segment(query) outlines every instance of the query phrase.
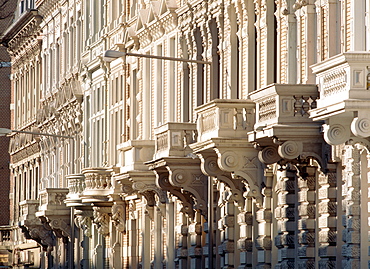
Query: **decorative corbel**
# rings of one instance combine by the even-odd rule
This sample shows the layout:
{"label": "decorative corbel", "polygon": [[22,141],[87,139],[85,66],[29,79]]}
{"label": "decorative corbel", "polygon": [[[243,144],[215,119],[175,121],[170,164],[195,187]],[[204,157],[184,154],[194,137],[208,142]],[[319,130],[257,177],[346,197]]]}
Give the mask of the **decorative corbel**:
{"label": "decorative corbel", "polygon": [[111,217],[115,226],[116,226],[117,231],[121,232],[125,232],[126,231],[125,220],[126,213],[124,203],[123,201],[120,203],[115,202],[113,206],[112,207],[112,217]]}
{"label": "decorative corbel", "polygon": [[194,212],[193,208],[194,206],[194,202],[189,192],[181,192],[181,188],[171,185],[169,179],[169,174],[166,170],[166,172],[158,173],[156,170],[157,174],[157,184],[162,190],[167,191],[179,198],[182,203],[183,206],[181,210],[182,212],[187,214],[192,220],[194,217]]}
{"label": "decorative corbel", "polygon": [[90,237],[92,236],[91,229],[92,224],[92,220],[93,214],[91,210],[75,210],[75,216],[76,214],[75,221],[75,225],[83,230],[85,236]]}
{"label": "decorative corbel", "polygon": [[109,207],[93,207],[93,221],[96,225],[97,223],[98,231],[99,233],[105,236],[107,236],[109,233],[109,224],[110,220],[111,208]]}
{"label": "decorative corbel", "polygon": [[54,218],[50,218],[48,217],[47,219],[51,228],[55,231],[56,231],[57,236],[59,234],[64,237],[68,237],[71,238],[71,227],[69,223],[70,221],[69,219],[65,220],[67,219],[60,217]]}
{"label": "decorative corbel", "polygon": [[218,157],[212,152],[203,152],[198,154],[201,160],[201,168],[204,174],[213,177],[215,177],[222,182],[229,186],[232,191],[232,199],[243,209],[245,202],[243,196],[245,189],[245,185],[239,180],[232,180],[232,176],[230,172],[223,171],[219,168],[218,163]]}
{"label": "decorative corbel", "polygon": [[207,215],[207,178],[202,172],[200,168],[200,161],[197,157],[196,159],[191,158],[179,158],[175,159],[165,158],[165,166],[168,171],[168,183],[174,187],[172,188],[178,188],[183,194],[188,193],[192,196],[191,203],[193,203],[193,210],[199,210],[202,215],[206,217]]}
{"label": "decorative corbel", "polygon": [[55,237],[51,228],[48,224],[49,223],[45,222],[40,224],[27,227],[27,232],[30,238],[34,240],[43,246],[43,249],[49,253],[52,251],[54,246],[55,246]]}

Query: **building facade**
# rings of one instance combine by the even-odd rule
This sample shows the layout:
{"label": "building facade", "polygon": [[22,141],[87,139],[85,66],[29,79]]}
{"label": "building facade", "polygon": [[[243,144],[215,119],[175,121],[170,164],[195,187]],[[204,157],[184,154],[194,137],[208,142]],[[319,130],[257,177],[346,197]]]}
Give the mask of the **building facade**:
{"label": "building facade", "polygon": [[[48,0],[26,1],[20,0],[14,21],[1,38],[1,43],[7,47],[12,60],[12,129],[34,134],[12,132],[11,138],[11,190],[12,268],[342,268],[369,268],[369,199],[370,76],[369,0],[256,0],[252,1],[188,0]],[[122,56],[110,60],[103,56],[106,50],[120,51]]]}

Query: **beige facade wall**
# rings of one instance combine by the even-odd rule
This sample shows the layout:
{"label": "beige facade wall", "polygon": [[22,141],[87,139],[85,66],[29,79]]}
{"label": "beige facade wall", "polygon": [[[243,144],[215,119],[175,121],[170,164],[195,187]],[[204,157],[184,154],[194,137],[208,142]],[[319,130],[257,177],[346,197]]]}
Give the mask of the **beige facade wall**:
{"label": "beige facade wall", "polygon": [[[325,1],[264,0],[246,1],[141,1],[73,1],[39,0],[27,8],[20,6],[15,20],[0,40],[7,45],[12,58],[13,108],[13,129],[40,134],[13,133],[10,147],[12,176],[13,230],[13,267],[20,268],[112,268],[367,268],[369,260],[368,158],[369,152],[369,47],[368,0]],[[121,55],[108,61],[103,56],[108,49]]]}

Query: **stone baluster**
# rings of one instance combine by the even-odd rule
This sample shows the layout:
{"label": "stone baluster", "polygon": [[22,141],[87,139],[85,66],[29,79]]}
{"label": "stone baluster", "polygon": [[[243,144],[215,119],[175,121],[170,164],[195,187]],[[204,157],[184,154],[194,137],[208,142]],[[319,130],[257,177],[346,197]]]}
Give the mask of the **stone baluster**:
{"label": "stone baluster", "polygon": [[295,268],[295,259],[296,255],[295,250],[295,220],[296,222],[295,213],[295,171],[292,171],[288,166],[281,169],[284,170],[279,171],[278,180],[276,187],[277,198],[278,202],[275,212],[275,216],[277,220],[277,226],[278,234],[275,238],[275,244],[278,249],[278,262],[277,266],[283,268]]}
{"label": "stone baluster", "polygon": [[300,171],[298,175],[298,189],[299,187],[298,198],[299,203],[298,212],[299,216],[298,225],[299,234],[298,235],[298,259],[299,257],[298,264],[299,268],[315,268],[315,213],[316,209],[315,202],[315,195],[316,173],[316,167],[310,166],[305,166],[300,168]]}
{"label": "stone baluster", "polygon": [[319,188],[318,192],[319,206],[318,204],[319,210],[318,209],[319,216],[318,220],[319,236],[319,258],[320,256],[319,265],[320,268],[336,268],[336,263],[337,227],[337,222],[336,218],[337,214],[337,187],[336,168],[336,164],[328,164],[328,168],[329,172],[325,174],[321,172],[318,177]]}

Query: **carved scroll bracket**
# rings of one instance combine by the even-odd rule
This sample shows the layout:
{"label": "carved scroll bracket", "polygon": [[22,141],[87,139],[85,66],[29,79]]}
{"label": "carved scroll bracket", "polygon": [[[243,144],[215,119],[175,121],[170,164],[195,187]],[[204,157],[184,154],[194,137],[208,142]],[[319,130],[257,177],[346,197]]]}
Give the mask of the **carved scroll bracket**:
{"label": "carved scroll bracket", "polygon": [[201,214],[206,217],[207,215],[207,178],[202,172],[200,168],[200,160],[191,158],[179,158],[173,159],[169,158],[165,158],[166,166],[169,173],[169,182],[173,187],[177,188],[181,188],[182,192],[186,192],[190,193],[193,198],[195,210],[200,210]]}
{"label": "carved scroll bracket", "polygon": [[232,173],[221,170],[218,165],[218,157],[214,151],[204,151],[197,154],[201,160],[201,168],[204,174],[213,177],[229,186],[232,191],[232,199],[242,208],[244,208],[244,202],[245,204],[244,197],[245,187],[244,183],[240,180],[232,180]]}
{"label": "carved scroll bracket", "polygon": [[116,181],[121,187],[121,192],[128,195],[135,194],[143,195],[147,202],[147,205],[152,206],[156,205],[156,198],[157,196],[160,203],[166,203],[166,192],[160,188],[156,185],[155,181],[156,175],[151,171],[129,171],[117,176]]}
{"label": "carved scroll bracket", "polygon": [[185,212],[192,220],[194,217],[195,213],[194,209],[195,205],[193,198],[192,198],[190,193],[186,191],[182,191],[180,187],[176,187],[171,184],[169,178],[169,173],[165,166],[164,168],[163,166],[158,168],[156,168],[155,171],[157,175],[156,182],[159,187],[164,191],[167,191],[175,196],[179,198],[182,203],[183,206],[181,210],[184,214]]}
{"label": "carved scroll bracket", "polygon": [[111,207],[93,207],[93,221],[97,226],[98,228],[98,232],[103,235],[106,236],[109,234],[109,226],[111,211]]}
{"label": "carved scroll bracket", "polygon": [[35,240],[37,242],[41,245],[42,245],[43,249],[49,253],[53,250],[53,248],[55,245],[55,236],[53,232],[51,227],[49,226],[48,222],[41,222],[41,220],[36,220],[34,221],[22,224],[20,227],[26,238],[29,239]]}
{"label": "carved scroll bracket", "polygon": [[92,226],[93,212],[91,208],[89,209],[80,210],[76,209],[75,212],[75,225],[79,228],[83,230],[85,236],[90,237],[92,236],[92,234],[91,230]]}
{"label": "carved scroll bracket", "polygon": [[69,216],[51,216],[53,217],[49,217],[45,218],[45,219],[58,237],[66,237],[71,238],[71,229]]}

